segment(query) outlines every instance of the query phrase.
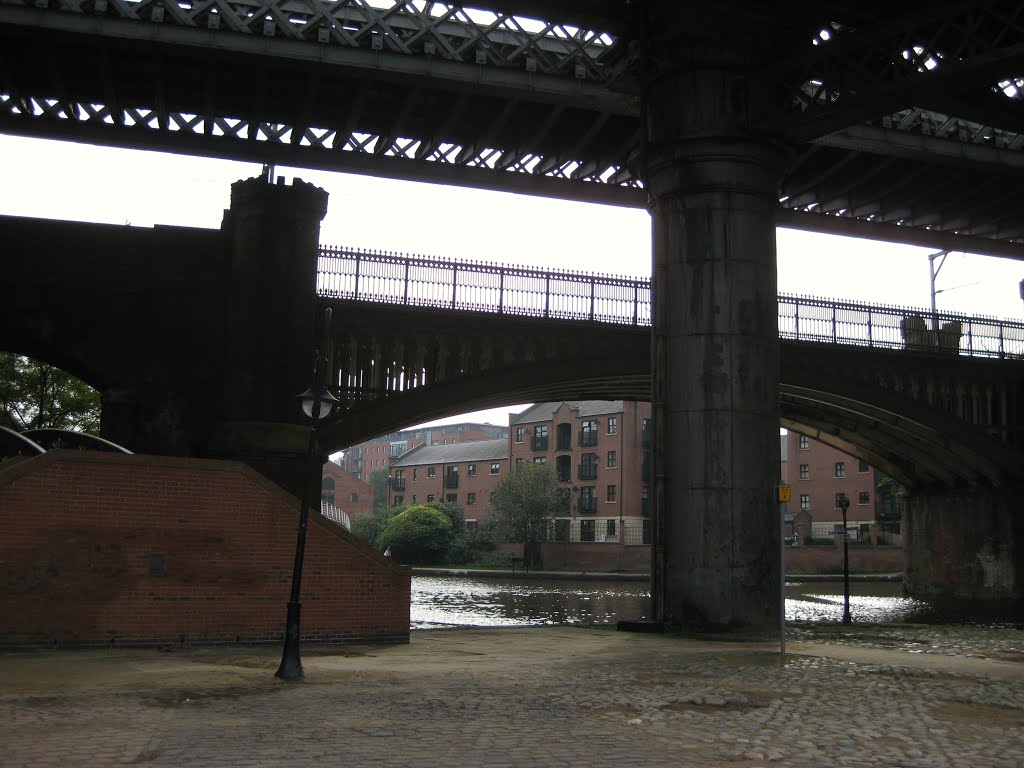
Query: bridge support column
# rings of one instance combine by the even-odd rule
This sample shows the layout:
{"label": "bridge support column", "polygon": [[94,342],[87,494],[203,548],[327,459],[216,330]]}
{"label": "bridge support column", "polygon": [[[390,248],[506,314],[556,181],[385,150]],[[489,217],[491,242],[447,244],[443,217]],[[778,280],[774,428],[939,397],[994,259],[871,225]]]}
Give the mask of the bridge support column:
{"label": "bridge support column", "polygon": [[327,210],[327,192],[297,179],[290,186],[281,179],[275,184],[264,178],[250,178],[232,184],[231,203],[222,226],[230,252],[229,300],[226,305],[222,418],[205,453],[243,460],[279,485],[301,497],[308,432],[296,398],[312,383],[316,296],[315,292],[320,223]]}
{"label": "bridge support column", "polygon": [[[654,252],[654,345],[653,354],[655,542],[652,592],[657,616],[670,626],[766,632],[778,626],[778,507],[773,496],[779,470],[779,355],[774,208],[786,153],[771,142],[753,138],[742,128],[748,121],[741,85],[731,72],[746,70],[752,57],[750,41],[711,39],[684,45],[666,40],[657,60],[673,59],[648,85],[646,179],[651,196]],[[678,61],[676,51],[693,48],[694,60]]]}
{"label": "bridge support column", "polygon": [[917,595],[939,595],[977,599],[1024,599],[1024,484],[1013,487],[974,488],[952,491],[923,492],[907,498],[903,527],[906,561],[904,582],[907,593]]}

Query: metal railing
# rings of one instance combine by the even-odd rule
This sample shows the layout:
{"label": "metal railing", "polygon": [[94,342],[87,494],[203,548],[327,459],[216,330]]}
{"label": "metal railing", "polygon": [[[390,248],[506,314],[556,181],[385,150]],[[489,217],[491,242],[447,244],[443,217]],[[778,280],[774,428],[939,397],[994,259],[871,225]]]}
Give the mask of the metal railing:
{"label": "metal railing", "polygon": [[[640,326],[651,325],[651,284],[649,280],[565,271],[548,271],[479,262],[446,261],[434,258],[321,246],[316,289],[319,296],[389,304]],[[984,357],[1024,359],[1024,322],[946,312],[933,313],[926,309],[854,302],[781,293],[778,298],[779,335],[782,339]]]}
{"label": "metal railing", "polygon": [[321,247],[316,291],[321,296],[414,306],[633,325],[651,325],[650,281],[646,280],[563,271],[545,271],[513,266],[474,262],[456,262],[424,257]]}

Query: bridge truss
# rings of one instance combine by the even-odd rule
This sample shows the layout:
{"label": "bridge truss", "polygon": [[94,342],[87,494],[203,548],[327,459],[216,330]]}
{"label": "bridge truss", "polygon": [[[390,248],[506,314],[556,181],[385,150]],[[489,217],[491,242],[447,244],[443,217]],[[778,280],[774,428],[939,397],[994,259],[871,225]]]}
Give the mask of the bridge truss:
{"label": "bridge truss", "polygon": [[[641,171],[644,152],[643,85],[656,63],[647,58],[646,39],[661,20],[658,2],[607,0],[485,0],[472,5],[409,0],[0,0],[0,131],[457,184],[637,206],[647,203]],[[752,95],[748,125],[759,134],[792,146],[796,155],[780,187],[778,221],[782,225],[1019,258],[1024,256],[1024,219],[1017,203],[1024,174],[1024,126],[1020,98],[1024,68],[1024,2],[1016,0],[932,3],[915,0],[893,5],[865,0],[858,2],[692,3],[679,33],[699,37],[727,27],[742,35],[757,31],[760,58],[743,77]]]}

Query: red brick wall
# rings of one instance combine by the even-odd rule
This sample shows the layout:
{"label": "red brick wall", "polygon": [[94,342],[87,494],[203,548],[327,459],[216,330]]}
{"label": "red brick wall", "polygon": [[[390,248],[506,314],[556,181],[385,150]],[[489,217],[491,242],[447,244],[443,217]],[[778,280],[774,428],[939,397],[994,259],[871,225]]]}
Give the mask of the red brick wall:
{"label": "red brick wall", "polygon": [[[786,574],[821,574],[842,572],[842,547],[840,543],[833,546],[802,546],[785,548]],[[849,572],[853,574],[864,573],[903,573],[905,562],[905,554],[903,548],[898,546],[849,546],[850,563]]]}
{"label": "red brick wall", "polygon": [[[278,642],[282,639],[294,557],[298,512],[298,501],[246,466],[235,462],[69,451],[55,451],[0,469],[0,571],[6,585],[0,611],[0,645],[158,644],[185,638],[186,642]],[[308,529],[302,585],[302,638],[309,642],[409,641],[410,572],[367,547],[338,526],[313,513]],[[163,553],[167,575],[149,575],[153,553]]]}
{"label": "red brick wall", "polygon": [[[322,496],[329,491],[323,487],[323,482],[329,478],[334,481],[333,497],[335,505],[349,516],[350,520],[373,511],[373,495],[371,486],[343,468],[329,461],[324,464],[322,474]],[[357,500],[352,502],[353,494]]]}

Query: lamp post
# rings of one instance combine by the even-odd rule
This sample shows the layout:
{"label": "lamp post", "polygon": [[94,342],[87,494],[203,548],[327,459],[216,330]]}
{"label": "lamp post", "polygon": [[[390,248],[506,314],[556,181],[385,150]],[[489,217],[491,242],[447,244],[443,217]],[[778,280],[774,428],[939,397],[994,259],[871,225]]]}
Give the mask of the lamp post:
{"label": "lamp post", "polygon": [[841,510],[843,529],[841,534],[843,538],[843,572],[844,594],[844,608],[842,622],[844,624],[851,624],[851,618],[849,600],[850,593],[849,586],[848,543],[847,514],[847,510],[849,506],[849,502],[845,495],[841,495],[838,504]]}
{"label": "lamp post", "polygon": [[275,676],[285,680],[298,680],[304,677],[300,655],[301,580],[312,483],[315,466],[314,457],[317,443],[316,432],[320,419],[326,417],[338,401],[326,388],[327,356],[330,340],[331,308],[326,308],[324,313],[321,345],[314,349],[313,385],[298,397],[303,411],[311,421],[309,442],[304,465],[299,520],[290,598],[287,605],[286,628],[282,659]]}

